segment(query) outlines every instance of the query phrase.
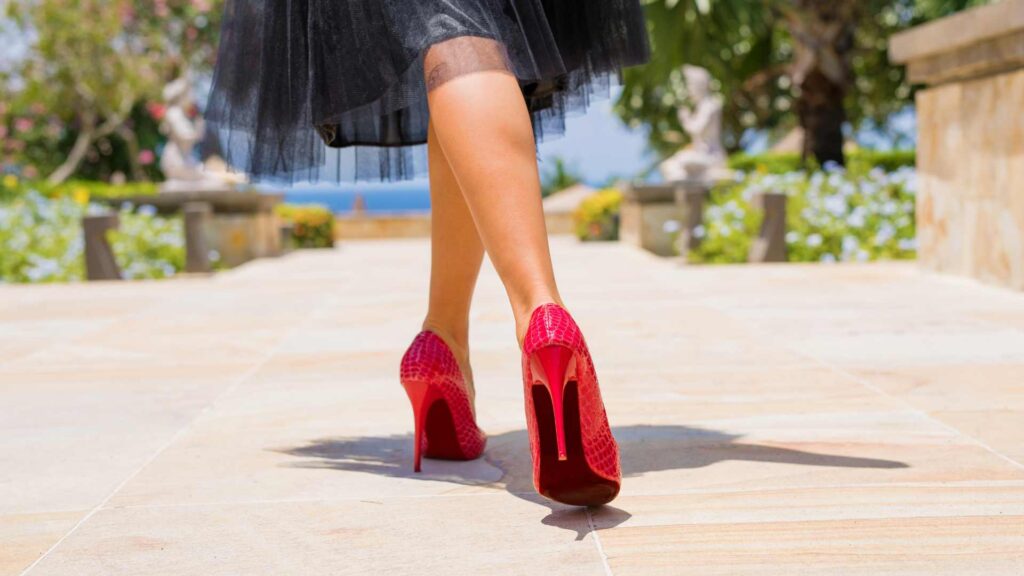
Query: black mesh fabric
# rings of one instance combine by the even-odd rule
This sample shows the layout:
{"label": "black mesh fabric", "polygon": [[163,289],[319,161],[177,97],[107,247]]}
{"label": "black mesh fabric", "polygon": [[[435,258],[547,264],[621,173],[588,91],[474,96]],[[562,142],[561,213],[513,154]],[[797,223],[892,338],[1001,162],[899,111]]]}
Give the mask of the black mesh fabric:
{"label": "black mesh fabric", "polygon": [[[650,52],[640,0],[228,0],[213,83],[205,113],[208,128],[228,164],[258,180],[282,182],[305,180],[401,180],[426,172],[424,145],[428,130],[427,91],[456,76],[481,70],[504,69],[517,77],[528,105],[537,139],[563,133],[566,114],[585,110],[594,96],[605,95],[622,67],[644,63]],[[430,48],[441,51],[442,65],[424,74],[424,56]]]}

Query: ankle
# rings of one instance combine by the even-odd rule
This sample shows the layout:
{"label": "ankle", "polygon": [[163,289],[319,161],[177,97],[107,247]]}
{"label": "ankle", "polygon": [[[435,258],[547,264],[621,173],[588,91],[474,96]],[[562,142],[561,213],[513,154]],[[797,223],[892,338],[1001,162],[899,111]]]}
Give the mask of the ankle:
{"label": "ankle", "polygon": [[546,304],[554,303],[564,307],[564,304],[557,292],[548,292],[536,296],[517,305],[513,303],[513,308],[516,324],[516,332],[518,344],[522,347],[527,329],[533,313],[539,307]]}
{"label": "ankle", "polygon": [[464,370],[468,370],[469,349],[468,320],[464,323],[460,322],[453,323],[440,321],[428,315],[422,325],[422,330],[426,330],[432,332],[441,338],[449,348],[457,360]]}

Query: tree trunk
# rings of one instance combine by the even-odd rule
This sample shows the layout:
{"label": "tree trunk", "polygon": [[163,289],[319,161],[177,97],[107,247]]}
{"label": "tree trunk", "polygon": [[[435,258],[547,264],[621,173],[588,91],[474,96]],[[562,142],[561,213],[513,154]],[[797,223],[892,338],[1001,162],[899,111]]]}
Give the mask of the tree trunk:
{"label": "tree trunk", "polygon": [[139,161],[139,153],[140,149],[135,132],[126,126],[122,126],[116,131],[125,142],[128,149],[129,163],[132,180],[140,182],[149,181]]}
{"label": "tree trunk", "polygon": [[803,155],[805,159],[812,156],[821,164],[831,161],[843,164],[843,126],[847,119],[844,100],[854,79],[850,60],[854,46],[854,29],[859,0],[789,0],[781,3],[780,8],[794,41],[794,57],[791,73],[794,84],[799,90],[795,109],[804,132]]}
{"label": "tree trunk", "polygon": [[96,135],[95,126],[90,122],[83,122],[75,142],[65,161],[47,178],[48,183],[52,185],[57,185],[62,183],[68,179],[75,172],[87,153]]}
{"label": "tree trunk", "polygon": [[47,179],[48,183],[55,185],[61,184],[73,175],[88,152],[90,147],[96,140],[112,133],[122,126],[124,119],[131,108],[130,103],[118,114],[114,114],[104,121],[101,125],[97,126],[97,118],[90,112],[85,113],[80,119],[79,133],[74,144],[65,161]]}
{"label": "tree trunk", "polygon": [[804,135],[802,146],[802,156],[804,160],[814,157],[821,166],[830,161],[841,165],[845,163],[843,148],[844,143],[843,126],[847,119],[844,105],[845,87],[834,83],[819,72],[812,72],[801,84],[801,92],[796,104],[796,110]]}

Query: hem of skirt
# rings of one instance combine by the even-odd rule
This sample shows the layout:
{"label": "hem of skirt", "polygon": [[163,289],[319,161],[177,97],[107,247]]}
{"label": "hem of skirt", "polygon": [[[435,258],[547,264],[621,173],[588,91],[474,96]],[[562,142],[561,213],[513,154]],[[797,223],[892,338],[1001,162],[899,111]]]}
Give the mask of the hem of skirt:
{"label": "hem of skirt", "polygon": [[462,37],[489,39],[500,43],[499,39],[481,34],[471,34],[459,33],[455,34],[440,35],[430,39],[422,46],[416,49],[417,55],[401,73],[396,76],[400,79],[389,84],[374,98],[351,107],[348,111],[328,115],[314,123],[315,127],[330,125],[339,123],[345,115],[354,110],[370,105],[379,100],[385,94],[401,83],[401,81],[417,63],[423,61],[430,48],[439,43]]}

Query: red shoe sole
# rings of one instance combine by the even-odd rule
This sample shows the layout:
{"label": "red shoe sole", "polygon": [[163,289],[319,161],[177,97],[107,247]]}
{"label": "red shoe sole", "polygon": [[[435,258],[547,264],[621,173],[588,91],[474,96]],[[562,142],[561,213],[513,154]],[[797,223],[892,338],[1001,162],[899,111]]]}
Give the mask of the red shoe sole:
{"label": "red shoe sole", "polygon": [[466,460],[471,459],[464,454],[460,445],[455,431],[456,429],[451,413],[446,401],[438,400],[433,403],[428,412],[425,425],[425,432],[428,448],[424,453],[424,457],[446,460]]}
{"label": "red shoe sole", "polygon": [[565,385],[563,401],[564,409],[566,460],[559,460],[552,400],[545,385],[532,385],[532,392],[540,443],[540,471],[538,491],[545,497],[568,505],[585,506],[600,506],[612,501],[618,494],[621,485],[597,474],[588,466],[583,449],[577,386],[576,382],[571,381]]}

